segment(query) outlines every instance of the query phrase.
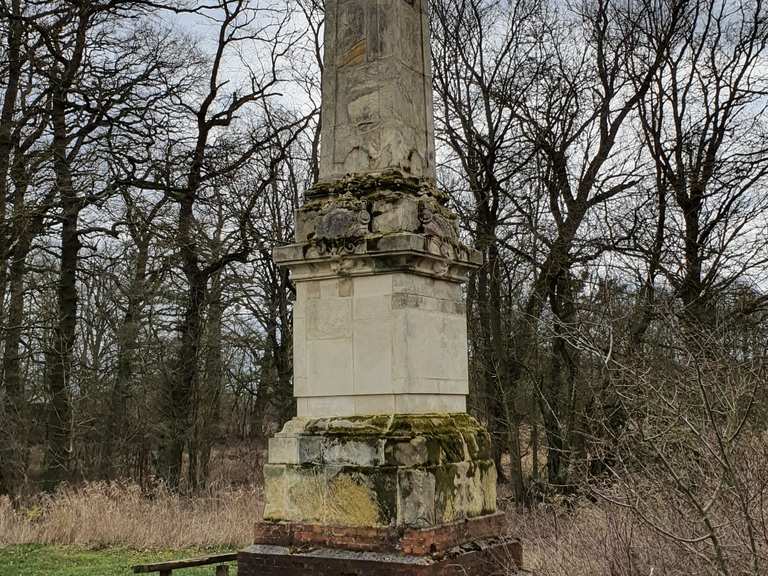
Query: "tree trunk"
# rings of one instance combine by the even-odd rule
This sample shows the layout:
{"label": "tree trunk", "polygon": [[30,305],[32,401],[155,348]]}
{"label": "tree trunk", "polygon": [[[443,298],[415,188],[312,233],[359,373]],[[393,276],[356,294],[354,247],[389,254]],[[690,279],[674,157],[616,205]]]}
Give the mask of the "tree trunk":
{"label": "tree trunk", "polygon": [[502,319],[503,309],[501,294],[501,269],[497,247],[494,241],[488,248],[488,263],[490,270],[490,307],[495,312],[489,315],[489,330],[493,364],[496,374],[496,384],[498,395],[502,402],[496,402],[503,415],[503,423],[505,430],[506,445],[510,455],[510,479],[516,501],[522,503],[528,497],[522,467],[520,441],[520,418],[517,410],[516,401],[517,381],[511,378],[508,359],[508,340]]}
{"label": "tree trunk", "polygon": [[139,239],[136,243],[137,251],[133,277],[129,287],[126,312],[118,332],[118,347],[116,376],[111,396],[109,413],[105,419],[105,432],[102,445],[101,468],[102,478],[111,479],[127,473],[128,450],[131,437],[127,411],[133,383],[135,354],[139,346],[138,337],[145,299],[147,268],[149,256],[149,240]]}
{"label": "tree trunk", "polygon": [[575,309],[569,268],[564,266],[552,286],[549,295],[550,304],[555,317],[554,332],[552,340],[552,358],[548,377],[542,391],[541,408],[546,433],[549,440],[548,461],[548,479],[551,484],[564,491],[568,491],[570,457],[573,432],[575,428],[576,414],[576,368],[568,338],[568,331],[575,318]]}
{"label": "tree trunk", "polygon": [[0,474],[0,492],[16,494],[23,484],[26,476],[28,447],[27,442],[27,411],[25,393],[21,370],[21,356],[20,351],[24,314],[24,285],[26,269],[26,260],[31,244],[31,234],[26,230],[18,236],[16,245],[12,253],[9,279],[10,291],[10,299],[7,318],[7,330],[5,336],[2,369],[5,387],[4,410],[7,427],[3,435]]}
{"label": "tree trunk", "polygon": [[[475,348],[480,355],[475,364],[478,368],[480,383],[478,387],[483,396],[483,403],[489,431],[492,436],[492,453],[498,476],[498,481],[505,484],[508,480],[502,464],[503,448],[509,443],[505,423],[504,390],[501,390],[492,337],[493,327],[493,318],[500,315],[501,311],[492,304],[490,294],[492,287],[495,262],[490,253],[491,247],[496,241],[494,227],[488,222],[491,218],[485,205],[481,205],[478,211],[480,218],[483,222],[478,225],[477,249],[483,254],[484,264],[477,272],[477,297],[479,317],[479,333]],[[498,400],[501,391],[502,401]]]}
{"label": "tree trunk", "polygon": [[3,323],[5,296],[7,288],[7,271],[5,248],[8,244],[6,219],[8,190],[8,176],[13,146],[13,121],[19,90],[19,83],[22,67],[22,57],[21,53],[23,25],[21,18],[21,8],[19,0],[12,0],[11,6],[12,12],[15,17],[10,20],[7,32],[7,46],[5,55],[7,60],[6,77],[6,89],[0,114],[0,327]]}
{"label": "tree trunk", "polygon": [[200,332],[206,289],[204,281],[197,275],[190,280],[187,304],[180,332],[180,342],[174,372],[170,378],[164,399],[164,416],[166,420],[166,439],[161,452],[160,473],[172,489],[178,488],[181,475],[183,452],[189,436],[191,423],[190,418],[192,411],[192,396],[197,378],[197,362],[200,344]]}
{"label": "tree trunk", "polygon": [[182,266],[188,284],[184,317],[179,329],[179,345],[173,372],[168,379],[163,399],[163,416],[165,420],[164,437],[160,452],[160,474],[171,489],[178,489],[181,476],[183,453],[190,436],[193,396],[198,375],[198,363],[202,320],[207,288],[207,277],[199,270],[197,248],[192,238],[194,193],[189,193],[180,201],[178,238],[182,259]]}
{"label": "tree trunk", "polygon": [[538,421],[534,415],[532,415],[533,420],[530,431],[530,448],[532,452],[532,481],[537,484],[539,480],[539,436]]}
{"label": "tree trunk", "polygon": [[34,238],[40,234],[44,224],[45,206],[30,213],[25,201],[30,177],[30,159],[22,155],[15,158],[10,170],[10,175],[14,184],[13,199],[13,225],[12,234],[16,241],[10,256],[10,269],[9,282],[10,294],[1,370],[6,391],[3,410],[7,418],[9,432],[2,435],[5,453],[0,458],[0,462],[7,463],[0,472],[0,491],[18,492],[26,478],[28,463],[28,410],[24,380],[22,376],[21,346],[25,315],[25,285],[27,269],[26,264]]}
{"label": "tree trunk", "polygon": [[[206,330],[206,339],[204,373],[204,380],[198,383],[201,392],[198,407],[198,417],[195,423],[196,430],[195,439],[197,445],[194,451],[196,455],[196,471],[194,475],[190,472],[190,483],[194,490],[206,487],[209,479],[209,467],[212,449],[215,443],[220,421],[221,398],[223,393],[224,372],[221,341],[223,317],[221,270],[212,277],[211,287],[209,291]],[[190,464],[194,458],[190,449]]]}
{"label": "tree trunk", "polygon": [[81,204],[74,190],[72,176],[67,156],[66,105],[66,95],[58,91],[54,94],[52,107],[54,172],[61,205],[61,256],[60,273],[57,291],[57,318],[52,340],[46,354],[45,382],[49,397],[47,425],[47,443],[44,468],[44,485],[50,489],[69,477],[72,433],[71,428],[70,379],[77,318],[78,296],[76,281],[81,246],[78,235],[78,224]]}
{"label": "tree trunk", "polygon": [[[684,218],[684,272],[681,284],[678,289],[678,293],[683,305],[683,310],[681,316],[683,328],[683,336],[689,351],[695,354],[708,355],[707,345],[702,342],[702,334],[711,329],[715,315],[711,313],[710,306],[702,279],[703,269],[703,262],[702,247],[700,242],[701,230],[701,217],[704,191],[695,185],[691,185],[690,197],[680,203]],[[678,192],[678,197],[684,196]]]}

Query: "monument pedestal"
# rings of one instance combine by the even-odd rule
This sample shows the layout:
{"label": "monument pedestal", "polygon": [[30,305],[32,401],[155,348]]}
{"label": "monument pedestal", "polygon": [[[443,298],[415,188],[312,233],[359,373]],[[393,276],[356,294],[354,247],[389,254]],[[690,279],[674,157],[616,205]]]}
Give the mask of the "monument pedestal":
{"label": "monument pedestal", "polygon": [[506,537],[504,516],[496,513],[496,477],[487,430],[465,412],[468,389],[467,325],[461,287],[469,272],[482,264],[482,254],[461,243],[458,224],[444,193],[436,188],[427,0],[326,0],[320,178],[296,213],[295,243],[275,248],[275,262],[289,269],[297,290],[293,314],[294,391],[298,416],[270,441],[265,477],[265,520],[256,527],[255,544],[239,554],[239,576],[407,576],[508,574],[521,560],[520,544]]}
{"label": "monument pedestal", "polygon": [[506,515],[496,512],[496,472],[491,458],[489,434],[476,420],[465,413],[448,414],[402,414],[324,418],[294,418],[269,443],[269,462],[265,467],[265,520],[255,526],[254,544],[238,555],[238,573],[242,576],[332,575],[337,576],[476,576],[507,575],[523,561],[520,543],[507,536]]}
{"label": "monument pedestal", "polygon": [[479,262],[479,254],[461,244],[450,213],[436,214],[440,202],[428,192],[419,197],[407,181],[389,176],[383,179],[354,180],[357,193],[329,194],[302,207],[297,215],[297,243],[276,249],[276,261],[289,267],[298,292],[294,310],[294,386],[298,415],[270,440],[268,462],[264,468],[265,520],[256,526],[255,544],[239,554],[240,576],[284,576],[299,574],[346,576],[441,575],[483,576],[506,573],[521,561],[520,544],[506,536],[504,514],[496,514],[496,476],[488,431],[465,411],[468,388],[466,316],[459,285]]}

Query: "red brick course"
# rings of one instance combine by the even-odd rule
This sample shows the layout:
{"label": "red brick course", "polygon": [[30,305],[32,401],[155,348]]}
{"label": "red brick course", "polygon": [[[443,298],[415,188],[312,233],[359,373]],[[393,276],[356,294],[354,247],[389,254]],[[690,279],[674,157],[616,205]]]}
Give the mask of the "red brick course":
{"label": "red brick course", "polygon": [[489,538],[497,538],[506,536],[507,528],[506,517],[502,512],[490,515],[471,519],[461,522],[425,529],[376,528],[368,527],[336,527],[312,524],[260,522],[256,525],[254,543],[259,544],[291,547],[303,547],[327,548],[363,552],[396,552],[414,556],[438,555],[463,544]]}

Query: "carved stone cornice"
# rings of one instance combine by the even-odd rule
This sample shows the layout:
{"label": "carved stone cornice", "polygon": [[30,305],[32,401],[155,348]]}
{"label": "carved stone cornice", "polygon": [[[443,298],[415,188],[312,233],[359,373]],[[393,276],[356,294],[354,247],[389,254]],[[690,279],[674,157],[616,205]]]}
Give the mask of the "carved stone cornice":
{"label": "carved stone cornice", "polygon": [[406,177],[394,170],[385,174],[351,177],[326,184],[322,194],[309,195],[309,200],[296,211],[296,243],[275,249],[275,258],[279,265],[290,267],[295,279],[405,271],[462,282],[470,270],[482,263],[480,254],[460,242],[457,216],[448,209],[433,184],[421,179]]}
{"label": "carved stone cornice", "polygon": [[294,281],[374,274],[401,271],[457,282],[465,281],[467,274],[483,262],[479,252],[460,243],[436,236],[412,233],[394,233],[385,235],[369,234],[364,236],[317,240],[277,247],[274,252],[275,261],[281,266],[290,267]]}
{"label": "carved stone cornice", "polygon": [[406,175],[395,169],[390,169],[378,173],[352,174],[336,179],[322,180],[309,189],[305,194],[310,204],[313,200],[348,194],[359,197],[386,191],[405,193],[420,197],[425,196],[431,196],[446,204],[448,197],[444,192],[438,189],[433,178],[419,178]]}

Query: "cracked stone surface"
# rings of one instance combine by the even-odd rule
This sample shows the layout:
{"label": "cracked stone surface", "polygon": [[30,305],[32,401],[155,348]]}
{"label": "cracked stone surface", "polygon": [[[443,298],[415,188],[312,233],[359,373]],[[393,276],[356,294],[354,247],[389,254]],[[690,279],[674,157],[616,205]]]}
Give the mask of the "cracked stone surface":
{"label": "cracked stone surface", "polygon": [[308,522],[332,525],[379,527],[393,526],[425,528],[490,514],[496,511],[496,474],[491,455],[489,434],[476,420],[465,414],[427,414],[334,418],[296,418],[270,441],[269,462],[265,467],[266,520],[280,522]]}
{"label": "cracked stone surface", "polygon": [[395,167],[405,174],[421,178],[434,179],[434,151],[431,78],[426,0],[326,0],[325,43],[325,72],[323,81],[322,126],[321,180],[335,180],[347,174],[375,173]]}

